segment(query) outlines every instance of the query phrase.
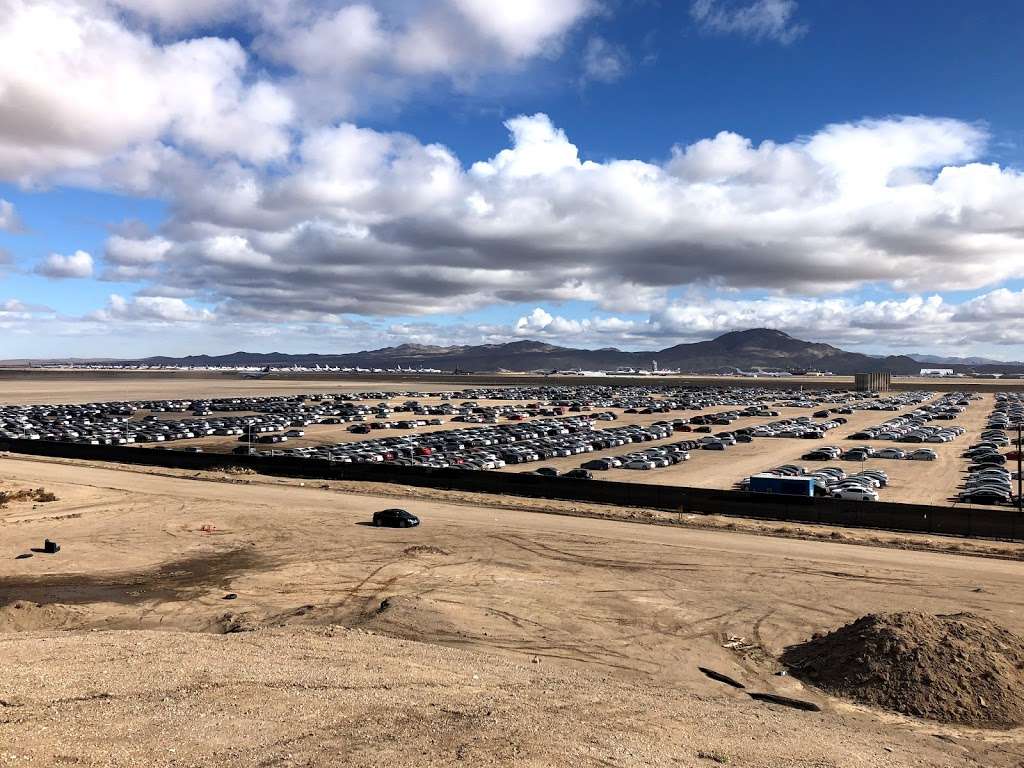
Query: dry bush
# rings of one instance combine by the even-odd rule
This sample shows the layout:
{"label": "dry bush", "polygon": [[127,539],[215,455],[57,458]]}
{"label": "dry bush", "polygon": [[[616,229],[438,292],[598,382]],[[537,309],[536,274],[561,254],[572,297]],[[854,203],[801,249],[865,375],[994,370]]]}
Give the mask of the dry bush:
{"label": "dry bush", "polygon": [[698,750],[696,754],[698,758],[711,761],[720,764],[728,764],[729,760],[725,754],[717,750]]}
{"label": "dry bush", "polygon": [[44,488],[36,488],[34,489],[22,489],[14,491],[8,491],[0,492],[0,507],[4,507],[11,502],[27,501],[42,502],[50,502],[57,501],[58,497],[53,493]]}

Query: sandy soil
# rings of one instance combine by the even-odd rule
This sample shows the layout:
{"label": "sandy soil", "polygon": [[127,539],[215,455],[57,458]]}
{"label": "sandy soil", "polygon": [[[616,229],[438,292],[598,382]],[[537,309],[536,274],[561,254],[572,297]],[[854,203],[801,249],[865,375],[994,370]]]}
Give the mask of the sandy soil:
{"label": "sandy soil", "polygon": [[240,374],[224,374],[213,378],[187,375],[148,377],[134,375],[98,376],[79,375],[66,376],[7,373],[0,377],[0,403],[12,404],[101,402],[119,398],[124,400],[286,395],[306,393],[327,393],[361,391],[415,391],[432,392],[456,390],[468,385],[427,381],[373,380],[345,379],[341,380],[276,378],[246,379]]}
{"label": "sandy soil", "polygon": [[[545,768],[553,766],[694,766],[737,765],[749,768],[939,766],[979,765],[968,749],[898,725],[885,731],[864,728],[857,717],[785,711],[722,691],[707,696],[679,688],[567,670],[544,662],[536,664],[332,627],[324,629],[288,629],[219,636],[145,632],[43,635],[29,639],[0,637],[0,673],[5,681],[5,702],[0,709],[0,765],[217,766],[507,766]],[[47,661],[39,664],[38,647],[46,648]]]}
{"label": "sandy soil", "polygon": [[[0,472],[8,483],[53,489],[60,502],[13,505],[0,515],[0,627],[8,631],[0,658],[0,760],[10,764],[159,765],[444,765],[458,763],[536,765],[712,765],[716,756],[751,766],[1017,765],[1024,753],[1024,733],[957,730],[853,707],[775,674],[781,648],[871,611],[973,611],[1024,634],[1019,588],[1024,562],[909,551],[532,513],[518,509],[431,500],[422,490],[400,503],[425,520],[418,530],[379,530],[360,523],[393,500],[290,482],[235,482],[3,457]],[[707,666],[765,690],[817,702],[824,714],[781,711],[706,678],[696,667]],[[15,559],[47,536],[63,544],[60,555]],[[326,624],[358,628],[413,642],[320,628]]]}
{"label": "sandy soil", "polygon": [[[646,384],[786,388],[795,387],[844,389],[853,387],[853,377],[791,377],[782,379],[715,376],[645,377],[607,379],[575,376],[547,377],[496,374],[473,376],[345,376],[292,373],[274,374],[262,379],[246,379],[242,374],[215,372],[124,372],[56,371],[0,368],[0,403],[92,402],[110,400],[112,390],[125,399],[209,397],[244,395],[264,395],[315,392],[371,391],[392,389],[396,391],[448,391],[471,387],[518,385],[567,385]],[[1024,388],[1024,380],[957,379],[951,380],[911,377],[895,379],[896,390],[919,389],[942,391],[966,390],[991,392]]]}

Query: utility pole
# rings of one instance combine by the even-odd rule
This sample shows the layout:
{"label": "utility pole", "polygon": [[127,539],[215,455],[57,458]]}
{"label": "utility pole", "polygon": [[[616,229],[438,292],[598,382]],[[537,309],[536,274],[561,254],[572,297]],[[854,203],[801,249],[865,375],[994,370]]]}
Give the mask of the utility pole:
{"label": "utility pole", "polygon": [[1019,514],[1024,513],[1024,497],[1022,497],[1022,483],[1024,483],[1024,478],[1022,478],[1022,457],[1021,452],[1024,448],[1022,445],[1022,434],[1024,434],[1024,422],[1018,421],[1017,428],[1018,435],[1016,444],[1017,464],[1017,505]]}

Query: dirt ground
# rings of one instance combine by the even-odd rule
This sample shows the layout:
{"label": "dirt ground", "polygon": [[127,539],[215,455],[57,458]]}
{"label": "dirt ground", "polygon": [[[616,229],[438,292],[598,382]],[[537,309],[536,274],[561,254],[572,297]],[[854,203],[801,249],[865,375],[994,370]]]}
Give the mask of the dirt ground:
{"label": "dirt ground", "polygon": [[[942,766],[1012,766],[1024,759],[1024,731],[992,732],[940,726],[844,703],[776,674],[782,648],[867,613],[892,610],[972,611],[1024,634],[1019,586],[1024,566],[1020,561],[751,535],[733,530],[641,525],[507,508],[467,494],[437,498],[424,489],[391,489],[400,499],[299,481],[95,467],[67,462],[0,457],[0,478],[19,487],[45,487],[61,497],[56,503],[12,503],[0,516],[0,765],[547,765]],[[752,690],[778,693],[817,703],[822,713],[800,712],[758,702],[701,674],[700,665],[740,679]],[[398,504],[423,517],[418,529],[375,529],[365,524],[373,510]],[[48,537],[62,543],[59,555],[17,559]],[[1020,547],[1004,544],[1006,558],[1018,555]]]}
{"label": "dirt ground", "polygon": [[246,379],[240,374],[221,375],[216,378],[184,375],[161,377],[143,377],[130,374],[104,377],[27,375],[18,377],[9,371],[0,381],[0,402],[12,404],[101,402],[113,400],[200,398],[283,395],[320,392],[329,393],[360,391],[451,391],[467,385],[424,381],[353,380],[286,379],[282,378]]}

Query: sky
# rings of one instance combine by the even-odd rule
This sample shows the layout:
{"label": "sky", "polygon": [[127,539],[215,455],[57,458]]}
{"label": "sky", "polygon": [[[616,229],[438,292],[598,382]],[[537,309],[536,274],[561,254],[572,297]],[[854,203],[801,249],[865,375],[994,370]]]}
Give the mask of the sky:
{"label": "sky", "polygon": [[345,352],[403,344],[476,344],[535,339],[568,346],[656,349],[752,327],[769,327],[865,353],[919,353],[1024,360],[1024,196],[1023,3],[995,0],[981,4],[806,0],[126,0],[0,0],[0,358],[133,357],[248,351]]}

